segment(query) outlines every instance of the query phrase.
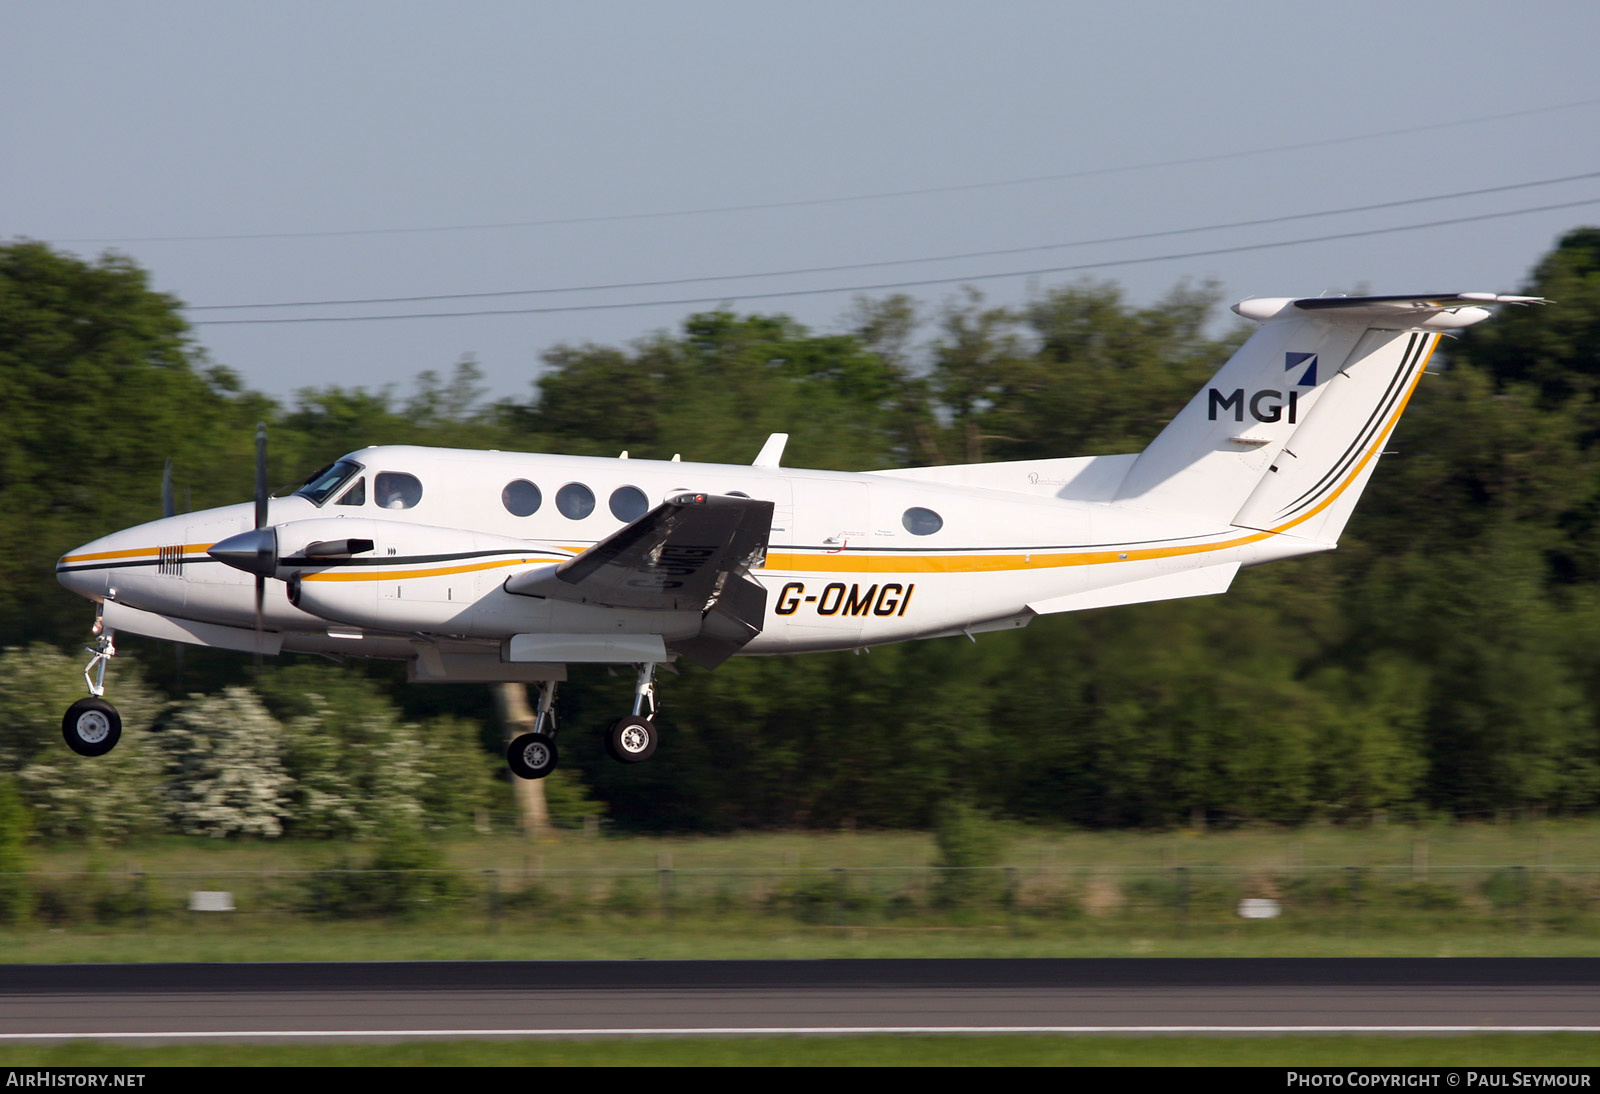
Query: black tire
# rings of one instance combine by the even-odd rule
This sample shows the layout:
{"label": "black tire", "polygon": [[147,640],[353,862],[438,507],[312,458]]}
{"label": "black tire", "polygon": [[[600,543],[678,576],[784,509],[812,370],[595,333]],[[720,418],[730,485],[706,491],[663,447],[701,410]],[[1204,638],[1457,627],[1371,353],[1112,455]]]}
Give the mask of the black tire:
{"label": "black tire", "polygon": [[658,732],[652,720],[636,716],[629,716],[617,720],[606,730],[605,739],[607,751],[614,759],[624,763],[638,763],[649,759],[655,752],[658,741]]}
{"label": "black tire", "polygon": [[77,754],[89,757],[98,757],[111,751],[120,739],[121,727],[120,715],[110,703],[98,697],[88,697],[75,702],[64,715],[62,726],[63,736],[68,746]]}
{"label": "black tire", "polygon": [[616,752],[614,746],[613,731],[617,723],[615,721],[602,728],[599,732],[599,741],[605,753],[613,760],[619,762],[624,762]]}
{"label": "black tire", "polygon": [[558,762],[558,751],[554,739],[544,733],[528,733],[519,736],[513,740],[507,750],[506,759],[511,772],[521,778],[530,780],[544,778],[556,769]]}

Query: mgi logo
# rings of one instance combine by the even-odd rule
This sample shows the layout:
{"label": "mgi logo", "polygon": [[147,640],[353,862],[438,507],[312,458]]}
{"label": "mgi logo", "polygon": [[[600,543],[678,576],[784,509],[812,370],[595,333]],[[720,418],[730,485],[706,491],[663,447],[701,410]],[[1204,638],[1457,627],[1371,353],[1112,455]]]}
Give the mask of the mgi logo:
{"label": "mgi logo", "polygon": [[[1242,422],[1247,409],[1254,420],[1265,423],[1274,423],[1285,420],[1292,424],[1298,421],[1298,391],[1292,389],[1286,393],[1272,389],[1264,389],[1251,393],[1247,399],[1245,389],[1239,388],[1226,394],[1214,387],[1208,389],[1208,420],[1217,420],[1219,410],[1225,412],[1231,410],[1235,421]],[[1317,357],[1316,353],[1286,352],[1285,357],[1285,372],[1304,365],[1308,366],[1295,387],[1315,387],[1317,380]]]}

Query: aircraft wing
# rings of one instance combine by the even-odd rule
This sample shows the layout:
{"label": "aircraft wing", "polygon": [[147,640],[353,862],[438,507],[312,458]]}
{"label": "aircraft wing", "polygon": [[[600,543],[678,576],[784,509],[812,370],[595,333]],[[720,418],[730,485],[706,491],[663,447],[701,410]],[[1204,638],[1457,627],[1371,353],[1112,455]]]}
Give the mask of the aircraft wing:
{"label": "aircraft wing", "polygon": [[674,643],[677,650],[706,667],[714,667],[760,632],[765,615],[766,589],[746,575],[765,558],[774,510],[772,501],[704,494],[674,496],[592,547],[558,565],[513,575],[504,585],[510,593],[618,608],[702,612],[703,624],[699,637]]}

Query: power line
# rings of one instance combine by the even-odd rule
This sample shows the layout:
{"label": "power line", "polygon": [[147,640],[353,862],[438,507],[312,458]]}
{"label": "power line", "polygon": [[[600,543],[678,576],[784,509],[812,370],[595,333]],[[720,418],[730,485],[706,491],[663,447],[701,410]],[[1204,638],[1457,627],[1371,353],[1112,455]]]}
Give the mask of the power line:
{"label": "power line", "polygon": [[1600,204],[1600,198],[1595,198],[1383,228],[1344,232],[1291,240],[1249,244],[1187,252],[1006,272],[822,288],[735,294],[723,296],[525,308],[445,312],[425,312],[362,316],[318,316],[281,318],[198,320],[191,325],[200,326],[359,322],[564,313],[669,306],[695,305],[856,292],[869,292],[1075,272],[1288,247],[1470,223]]}
{"label": "power line", "polygon": [[189,312],[201,311],[354,306],[511,297],[663,287],[699,283],[751,280],[996,257],[1105,244],[1130,242],[1258,226],[1394,208],[1600,178],[1600,171],[1554,178],[1313,212],[1293,214],[1202,226],[1029,246],[920,257],[734,274],[562,287],[371,298],[328,299],[258,303],[185,306]]}
{"label": "power line", "polygon": [[1151,161],[1000,180],[803,199],[685,209],[486,223],[334,230],[127,237],[60,238],[53,242],[64,244],[111,244],[325,238],[516,229],[691,217],[853,203],[1021,186],[1232,160],[1407,135],[1585,107],[1600,103],[1600,96],[1563,103],[1358,134],[1196,156]]}

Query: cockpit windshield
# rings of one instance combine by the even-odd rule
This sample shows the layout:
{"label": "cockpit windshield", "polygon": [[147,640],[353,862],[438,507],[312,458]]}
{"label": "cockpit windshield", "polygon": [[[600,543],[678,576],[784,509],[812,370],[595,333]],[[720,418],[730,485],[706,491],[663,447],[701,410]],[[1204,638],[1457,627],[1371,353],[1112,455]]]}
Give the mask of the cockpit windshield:
{"label": "cockpit windshield", "polygon": [[362,465],[350,460],[340,460],[312,474],[300,489],[296,490],[294,495],[309,499],[319,507],[348,480],[362,470]]}

